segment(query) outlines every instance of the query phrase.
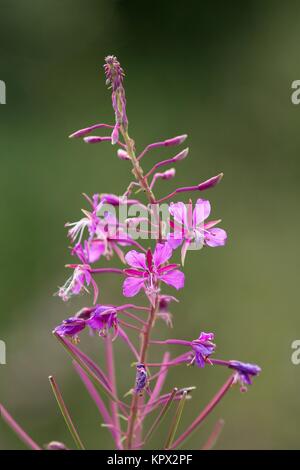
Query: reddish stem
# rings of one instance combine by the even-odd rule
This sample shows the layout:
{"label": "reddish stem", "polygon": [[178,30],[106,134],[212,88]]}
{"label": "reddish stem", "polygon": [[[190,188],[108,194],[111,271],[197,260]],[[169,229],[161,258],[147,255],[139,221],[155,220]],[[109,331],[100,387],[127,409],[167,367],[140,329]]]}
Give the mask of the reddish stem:
{"label": "reddish stem", "polygon": [[[106,361],[108,378],[112,389],[112,393],[117,397],[116,382],[115,373],[114,358],[112,340],[110,334],[105,339]],[[118,405],[115,401],[111,400],[110,405],[112,415],[112,419],[116,430],[117,430],[117,438],[116,445],[117,443],[117,448],[122,450],[123,446],[121,440],[121,430],[119,414]]]}
{"label": "reddish stem", "polygon": [[13,418],[4,407],[1,403],[0,406],[1,416],[8,425],[17,435],[27,446],[33,450],[42,450],[40,446],[34,441],[32,439],[20,426]]}

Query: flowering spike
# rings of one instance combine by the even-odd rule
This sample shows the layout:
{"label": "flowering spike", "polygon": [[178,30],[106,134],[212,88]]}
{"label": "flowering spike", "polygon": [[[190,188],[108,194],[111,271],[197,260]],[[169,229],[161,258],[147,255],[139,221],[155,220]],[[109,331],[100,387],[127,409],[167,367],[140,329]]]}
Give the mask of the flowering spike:
{"label": "flowering spike", "polygon": [[[141,160],[149,150],[167,148],[183,144],[188,135],[184,134],[149,144],[137,155],[135,140],[129,135],[123,69],[115,56],[110,55],[105,58],[104,70],[107,84],[111,91],[111,98],[115,119],[113,124],[96,124],[79,130],[70,135],[71,138],[83,138],[85,143],[95,144],[107,141],[118,145],[117,155],[120,160],[128,160],[132,166],[132,173],[128,185],[119,194],[101,193],[85,197],[90,207],[82,210],[83,216],[79,221],[66,224],[71,244],[71,255],[77,257],[77,263],[66,265],[73,270],[73,274],[57,294],[65,301],[92,288],[94,292],[94,306],[85,307],[65,320],[54,329],[54,334],[75,361],[75,366],[104,419],[104,426],[109,427],[117,449],[141,449],[158,426],[174,400],[178,403],[166,443],[166,448],[172,449],[182,444],[192,431],[199,426],[235,382],[240,382],[243,390],[261,370],[257,365],[212,358],[216,347],[213,333],[201,332],[198,338],[191,341],[179,339],[156,340],[153,331],[158,319],[164,320],[168,326],[173,326],[169,305],[177,299],[164,293],[165,284],[179,290],[185,286],[185,276],[173,259],[174,251],[181,245],[181,260],[184,265],[187,251],[192,248],[224,246],[228,237],[226,231],[216,226],[221,220],[208,220],[211,206],[209,200],[197,199],[194,208],[191,198],[187,206],[183,201],[171,203],[165,214],[159,204],[180,194],[203,191],[217,185],[223,177],[222,173],[196,185],[179,187],[159,200],[154,193],[154,186],[158,180],[169,180],[176,176],[174,164],[186,158],[189,152],[187,147],[174,156],[158,162],[146,173],[141,165]],[[195,387],[187,387],[167,393],[162,393],[169,367],[179,366],[196,364],[201,369],[207,364],[224,366],[232,370],[232,375],[201,413],[174,443],[175,435],[182,413],[185,401],[190,398],[190,391]],[[130,405],[118,399],[116,383],[113,340],[122,341],[134,356],[136,367],[135,382],[130,392],[131,400]],[[128,303],[118,306],[111,304],[101,305],[96,303],[98,295],[97,274],[115,273],[123,275],[123,297],[134,297],[140,292],[147,301],[147,306],[139,306]],[[79,334],[87,327],[104,338],[106,357],[106,373],[74,344],[79,341]],[[182,345],[186,349],[181,355],[173,357],[168,353],[164,353],[162,362],[148,362],[150,346],[159,345]],[[97,266],[104,260],[109,261],[114,254],[127,265],[125,269]],[[158,409],[158,416],[144,439],[143,423],[146,416]],[[95,388],[106,394],[109,400],[110,413]],[[98,129],[109,129],[110,136],[91,135]],[[120,412],[125,418],[127,429],[121,429]],[[139,345],[126,332],[138,335]],[[149,248],[148,238],[156,240],[153,248]],[[146,243],[136,239],[136,234],[148,239]],[[166,235],[168,222],[174,232]],[[143,194],[148,202],[137,199]],[[146,389],[149,395],[141,397]],[[160,368],[155,373],[151,368]],[[131,197],[135,192],[136,200]],[[149,384],[153,385],[151,392]]]}
{"label": "flowering spike", "polygon": [[105,58],[105,63],[104,68],[106,76],[106,82],[112,90],[112,102],[113,108],[115,112],[115,126],[112,135],[112,144],[115,144],[118,140],[120,126],[122,126],[125,131],[127,131],[128,123],[126,112],[126,102],[125,91],[123,87],[123,80],[125,75],[123,70],[120,64],[115,56],[110,55]]}

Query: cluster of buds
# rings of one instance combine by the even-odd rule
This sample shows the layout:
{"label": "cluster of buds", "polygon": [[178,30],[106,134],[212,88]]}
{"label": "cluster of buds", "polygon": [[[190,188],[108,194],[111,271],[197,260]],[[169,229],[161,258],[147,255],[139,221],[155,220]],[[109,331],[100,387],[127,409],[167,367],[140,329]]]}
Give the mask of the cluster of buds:
{"label": "cluster of buds", "polygon": [[[154,150],[163,151],[184,144],[187,134],[149,144],[140,153],[136,153],[134,140],[129,136],[124,85],[124,72],[115,56],[107,56],[104,68],[107,83],[112,91],[112,102],[115,118],[114,124],[95,124],[72,133],[70,138],[82,138],[85,143],[92,144],[107,142],[117,146],[117,157],[125,164],[131,164],[134,178],[120,195],[106,193],[96,194],[91,197],[85,196],[90,209],[83,209],[83,216],[79,221],[67,224],[69,238],[72,244],[71,254],[77,258],[77,263],[67,265],[72,274],[57,294],[65,301],[92,288],[94,293],[94,305],[83,309],[65,320],[54,329],[54,335],[71,355],[75,364],[75,368],[101,413],[104,425],[111,433],[117,449],[141,449],[146,445],[165,414],[176,407],[172,428],[166,434],[165,449],[174,449],[181,445],[215,407],[233,385],[238,382],[243,392],[261,370],[257,365],[214,358],[216,347],[213,332],[201,332],[197,339],[164,339],[154,338],[155,327],[162,319],[169,328],[173,326],[170,305],[178,299],[163,292],[164,287],[168,286],[178,291],[184,288],[187,278],[182,270],[188,249],[213,248],[224,246],[227,240],[227,231],[218,227],[220,219],[209,220],[211,206],[209,200],[198,196],[193,203],[192,197],[216,186],[223,177],[221,173],[197,184],[178,187],[158,200],[153,192],[156,184],[175,178],[175,166],[189,155],[189,149],[185,148],[172,156],[161,160],[145,170],[140,163]],[[162,393],[169,368],[193,364],[200,369],[213,366],[227,367],[231,373],[219,391],[185,431],[176,438],[176,432],[186,399],[191,399],[194,387],[178,389],[175,384],[171,390]],[[135,367],[134,385],[129,392],[117,390],[113,341],[121,339],[127,345],[133,356]],[[138,303],[126,303],[122,306],[98,304],[101,297],[97,279],[102,274],[115,275],[121,280],[120,288],[125,298],[146,299],[146,305]],[[86,329],[97,332],[104,344],[106,367],[105,371],[78,348],[79,337]],[[51,385],[76,444],[79,448],[83,446],[57,387],[51,377]],[[135,205],[146,210],[141,217],[129,217],[124,221],[116,216],[115,208],[131,207]],[[151,362],[149,355],[158,345],[170,347],[171,351],[166,351],[160,362]],[[149,429],[145,429],[144,419],[159,408],[159,414]],[[128,234],[128,227],[140,225],[141,241]],[[167,203],[168,220],[162,220],[160,207],[161,203]],[[102,259],[116,260],[112,267],[101,267]],[[94,130],[110,129],[111,135],[93,135]],[[183,353],[178,356],[172,354],[172,345],[183,348]],[[174,262],[174,257],[179,247],[181,251],[181,266]],[[152,222],[145,229],[141,229],[143,222],[150,217]],[[175,200],[188,194],[188,201]],[[99,386],[108,400],[99,393]],[[196,368],[190,368],[192,378]],[[148,200],[139,200],[140,195]],[[122,362],[123,369],[128,366]]]}

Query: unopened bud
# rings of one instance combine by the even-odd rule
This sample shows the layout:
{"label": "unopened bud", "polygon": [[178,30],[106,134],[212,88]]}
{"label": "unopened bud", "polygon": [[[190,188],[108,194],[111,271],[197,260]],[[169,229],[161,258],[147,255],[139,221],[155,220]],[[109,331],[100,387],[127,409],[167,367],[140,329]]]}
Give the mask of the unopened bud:
{"label": "unopened bud", "polygon": [[164,141],[164,146],[173,146],[182,144],[186,139],[187,138],[187,134],[184,134],[184,135],[173,137],[175,138],[168,139]]}
{"label": "unopened bud", "polygon": [[66,446],[62,443],[57,441],[52,441],[46,445],[46,450],[68,450]]}
{"label": "unopened bud", "polygon": [[118,158],[120,158],[122,160],[130,160],[130,158],[128,154],[125,150],[121,149],[118,149],[117,154]]}
{"label": "unopened bud", "polygon": [[172,169],[169,169],[163,173],[161,173],[161,179],[166,180],[172,179],[175,175],[176,174],[176,170],[174,168],[170,168]]}
{"label": "unopened bud", "polygon": [[189,148],[187,148],[183,150],[172,158],[172,161],[175,162],[180,161],[184,159],[188,156],[189,150]]}
{"label": "unopened bud", "polygon": [[111,141],[111,137],[106,136],[108,137],[92,136],[88,136],[83,139],[85,143],[92,144],[96,144],[105,141]]}
{"label": "unopened bud", "polygon": [[215,186],[220,182],[223,177],[223,173],[218,174],[220,175],[215,176],[204,182],[199,184],[198,186],[198,190],[201,191],[208,189]]}

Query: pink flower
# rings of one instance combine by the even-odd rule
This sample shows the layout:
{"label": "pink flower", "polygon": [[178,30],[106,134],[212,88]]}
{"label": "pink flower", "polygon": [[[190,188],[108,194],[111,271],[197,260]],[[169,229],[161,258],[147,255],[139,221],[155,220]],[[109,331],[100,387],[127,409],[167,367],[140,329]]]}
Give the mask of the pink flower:
{"label": "pink flower", "polygon": [[64,301],[68,301],[72,296],[81,294],[84,291],[89,292],[87,287],[92,285],[94,292],[94,303],[96,303],[98,295],[99,290],[97,284],[93,278],[90,271],[91,269],[89,265],[85,264],[81,265],[67,265],[74,269],[73,275],[69,278],[67,280],[64,286],[60,287],[57,295]]}
{"label": "pink flower", "polygon": [[123,270],[127,276],[128,276],[123,285],[123,294],[127,297],[132,297],[138,294],[141,289],[143,288],[150,299],[151,299],[153,295],[159,291],[158,282],[161,281],[177,289],[184,288],[184,274],[178,270],[176,264],[164,264],[172,257],[172,248],[166,243],[164,244],[158,243],[153,254],[149,249],[146,254],[135,251],[136,250],[129,251],[125,257],[126,262],[132,268]]}
{"label": "pink flower", "polygon": [[54,329],[54,333],[56,333],[61,336],[66,337],[68,337],[71,341],[75,343],[75,344],[79,342],[79,340],[78,333],[79,333],[85,328],[86,324],[85,320],[80,318],[74,317],[70,317],[62,322],[61,324]]}
{"label": "pink flower", "polygon": [[220,222],[220,220],[216,220],[204,223],[204,222],[210,214],[211,208],[209,200],[198,199],[193,211],[191,200],[187,206],[184,202],[171,203],[169,210],[170,214],[174,217],[175,222],[169,222],[175,231],[169,234],[168,238],[168,242],[173,249],[174,249],[183,244],[181,252],[182,258],[182,264],[184,264],[186,253],[193,241],[198,249],[205,245],[212,247],[222,246],[225,245],[227,239],[227,235],[226,231],[220,228],[214,228],[214,226]]}
{"label": "pink flower", "polygon": [[91,200],[87,195],[86,197],[92,207],[92,212],[87,211],[83,210],[85,217],[76,222],[69,222],[64,225],[67,227],[71,227],[68,232],[68,235],[73,243],[78,240],[80,244],[85,229],[87,228],[91,237],[93,237],[97,229],[99,223],[99,219],[97,216],[97,212],[101,204],[98,194],[95,194]]}
{"label": "pink flower", "polygon": [[92,330],[96,330],[98,332],[99,336],[106,337],[109,329],[113,328],[116,335],[118,332],[118,324],[117,311],[114,307],[102,305],[97,305],[93,310],[93,312],[89,319],[85,322]]}

